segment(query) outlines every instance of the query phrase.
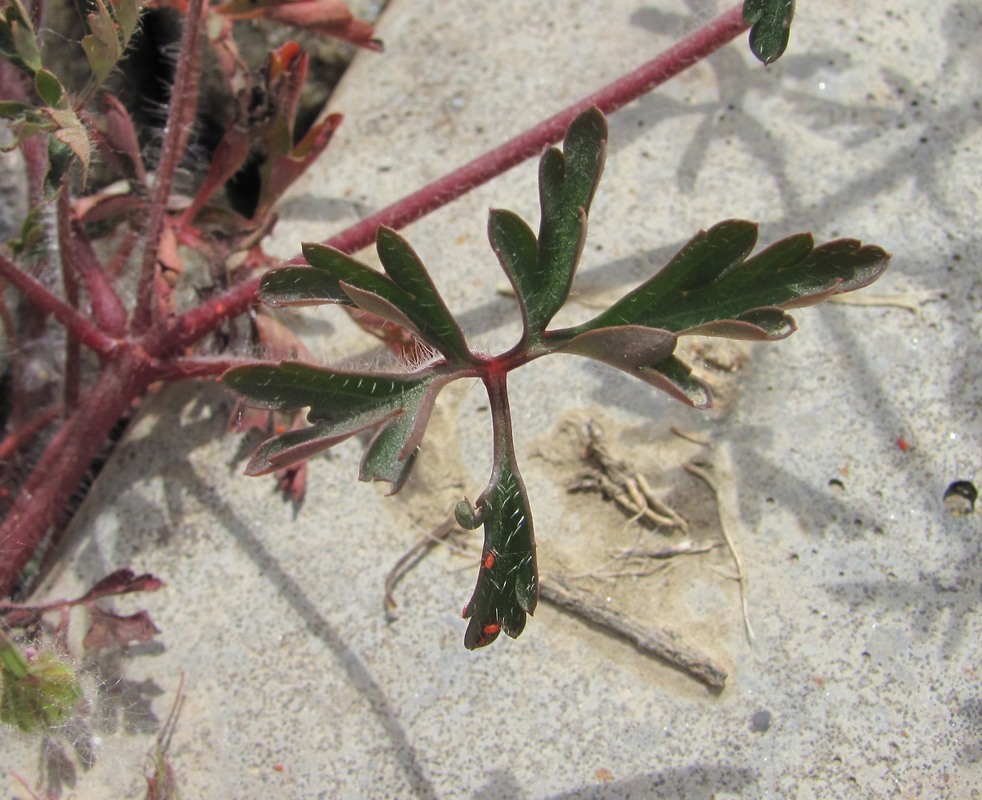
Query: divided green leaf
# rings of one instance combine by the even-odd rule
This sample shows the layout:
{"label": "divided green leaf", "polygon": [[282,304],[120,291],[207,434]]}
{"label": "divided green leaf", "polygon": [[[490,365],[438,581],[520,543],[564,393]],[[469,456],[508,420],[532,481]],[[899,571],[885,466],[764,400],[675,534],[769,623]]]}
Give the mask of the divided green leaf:
{"label": "divided green leaf", "polygon": [[541,219],[538,239],[520,218],[510,212],[492,211],[489,222],[489,238],[503,268],[512,284],[521,305],[527,337],[538,337],[566,301],[586,235],[586,218],[603,168],[607,131],[605,118],[599,110],[593,108],[577,117],[567,131],[562,151],[549,147],[541,157],[539,175]]}
{"label": "divided green leaf", "polygon": [[331,370],[288,360],[277,365],[258,364],[232,368],[223,377],[223,382],[250,406],[279,411],[293,411],[309,407],[307,419],[314,426],[281,434],[265,442],[254,454],[247,469],[247,474],[258,475],[281,469],[313,456],[362,431],[379,428],[362,461],[362,480],[384,480],[393,483],[395,492],[407,477],[437,394],[447,379],[433,369],[408,375]]}
{"label": "divided green leaf", "polygon": [[336,249],[321,244],[305,243],[302,249],[311,267],[292,267],[271,271],[262,279],[259,296],[270,305],[310,305],[320,303],[335,303],[355,305],[405,328],[453,361],[466,363],[471,357],[462,332],[437,290],[419,258],[405,240],[392,230],[383,227],[378,230],[377,250],[387,274],[380,273]]}
{"label": "divided green leaf", "polygon": [[889,255],[877,246],[864,246],[854,240],[841,240],[815,247],[810,234],[799,234],[780,241],[747,259],[756,241],[756,226],[746,221],[730,220],[718,224],[691,239],[662,270],[591,321],[561,334],[578,334],[588,330],[621,325],[651,326],[674,332],[756,339],[782,339],[794,330],[793,322],[781,309],[812,305],[834,294],[859,289],[879,277],[885,269]]}
{"label": "divided green leaf", "polygon": [[257,474],[288,466],[363,430],[377,430],[361,462],[361,479],[391,481],[395,492],[407,478],[438,392],[446,383],[461,377],[481,377],[487,389],[494,426],[494,464],[489,484],[473,507],[466,500],[456,505],[457,522],[468,529],[484,526],[484,545],[477,585],[462,615],[469,620],[464,645],[471,649],[492,643],[501,631],[518,637],[536,606],[538,591],[531,507],[515,459],[505,379],[509,371],[545,354],[562,353],[587,357],[615,367],[697,408],[710,406],[710,390],[675,353],[678,336],[692,334],[766,340],[783,339],[796,329],[788,310],[868,285],[884,272],[890,255],[880,248],[845,238],[816,247],[809,234],[796,234],[752,255],[758,237],[755,223],[730,219],[696,235],[658,272],[587,323],[558,331],[546,327],[566,301],[583,246],[588,211],[603,164],[606,128],[602,114],[594,109],[580,116],[568,129],[562,152],[552,147],[544,153],[539,168],[541,220],[538,236],[516,213],[492,210],[488,226],[490,242],[519,299],[525,328],[521,341],[504,355],[486,357],[474,355],[418,256],[401,236],[383,227],[378,232],[377,247],[383,274],[326,245],[306,244],[303,249],[310,266],[274,270],[262,280],[260,295],[270,305],[349,304],[403,327],[442,353],[447,360],[407,375],[327,370],[294,362],[233,368],[224,381],[251,405],[285,412],[309,406],[310,429],[289,431],[266,442],[254,455],[247,472]]}
{"label": "divided green leaf", "polygon": [[477,582],[473,595],[463,611],[464,618],[469,620],[464,639],[465,648],[472,649],[491,644],[502,630],[514,639],[524,630],[528,615],[534,613],[538,597],[538,582],[531,511],[525,487],[512,457],[504,457],[495,466],[492,481],[476,503],[477,509],[458,508],[457,520],[484,524],[484,548]]}

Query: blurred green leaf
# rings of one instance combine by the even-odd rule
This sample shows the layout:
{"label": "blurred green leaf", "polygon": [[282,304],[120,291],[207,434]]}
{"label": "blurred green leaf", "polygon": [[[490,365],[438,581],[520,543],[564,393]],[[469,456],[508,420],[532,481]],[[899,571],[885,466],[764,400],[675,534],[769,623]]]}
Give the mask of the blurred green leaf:
{"label": "blurred green leaf", "polygon": [[114,0],[112,7],[119,29],[121,42],[123,49],[128,45],[136,29],[141,11],[141,0]]}
{"label": "blurred green leaf", "polygon": [[[12,119],[22,114],[33,107],[28,104],[16,101],[0,101],[0,118]],[[12,149],[8,147],[0,148],[5,151]]]}
{"label": "blurred green leaf", "polygon": [[12,644],[1,643],[0,648],[0,672],[2,687],[0,691],[0,722],[14,726],[27,733],[49,729],[62,723],[74,713],[76,704],[82,697],[82,689],[74,669],[68,664],[49,652],[41,652],[28,661]]}
{"label": "blurred green leaf", "polygon": [[48,70],[42,68],[37,71],[35,75],[35,85],[39,96],[46,104],[53,107],[57,107],[61,101],[64,94],[64,89],[56,76]]}
{"label": "blurred green leaf", "polygon": [[745,0],[743,7],[744,20],[751,25],[750,38],[750,47],[755,56],[767,65],[778,59],[785,51],[789,41],[790,31],[795,9],[795,0]]}
{"label": "blurred green leaf", "polygon": [[73,151],[69,145],[51,136],[48,142],[48,157],[49,165],[44,181],[44,189],[45,197],[49,200],[54,199],[60,190],[64,179],[70,167],[74,157]]}
{"label": "blurred green leaf", "polygon": [[123,52],[116,23],[106,4],[106,0],[92,0],[96,11],[87,15],[86,20],[91,33],[82,39],[81,45],[88,59],[94,77],[97,83],[102,83],[115,67]]}
{"label": "blurred green leaf", "polygon": [[6,4],[0,11],[0,55],[17,67],[32,76],[42,66],[37,40],[33,30],[30,14],[20,0],[7,0]]}

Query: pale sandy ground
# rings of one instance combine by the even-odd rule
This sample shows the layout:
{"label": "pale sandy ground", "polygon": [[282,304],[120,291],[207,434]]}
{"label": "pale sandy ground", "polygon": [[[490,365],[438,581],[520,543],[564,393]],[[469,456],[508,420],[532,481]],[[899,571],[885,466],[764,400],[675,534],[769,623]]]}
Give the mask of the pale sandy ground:
{"label": "pale sandy ground", "polygon": [[[61,571],[43,592],[66,597],[120,565],[154,572],[169,584],[160,593],[119,602],[120,609],[148,608],[162,631],[157,642],[105,663],[103,690],[94,695],[94,765],[71,788],[77,798],[140,797],[144,762],[184,672],[186,700],[169,752],[184,798],[737,798],[978,797],[982,791],[982,724],[979,517],[946,514],[941,495],[954,479],[977,481],[982,454],[979,193],[982,182],[982,12],[975,2],[802,2],[785,58],[765,70],[740,41],[612,118],[608,166],[598,197],[569,319],[582,318],[647,274],[698,229],[733,216],[759,220],[764,243],[799,230],[876,242],[896,254],[889,272],[867,295],[909,305],[829,306],[796,313],[802,330],[786,342],[758,346],[737,373],[722,376],[725,409],[709,414],[687,410],[639,383],[577,359],[545,359],[514,375],[512,392],[519,448],[536,518],[542,569],[570,574],[595,569],[640,536],[623,513],[596,495],[565,492],[580,471],[581,427],[590,418],[604,427],[609,446],[691,521],[694,540],[719,540],[718,506],[704,483],[680,469],[692,457],[706,460],[737,509],[754,643],[746,641],[731,559],[725,549],[677,559],[672,569],[647,577],[581,581],[582,586],[643,623],[677,630],[731,673],[721,694],[543,603],[521,638],[467,653],[459,613],[473,586],[475,563],[440,549],[399,584],[397,621],[383,614],[382,580],[399,555],[442,520],[457,498],[479,494],[489,470],[486,405],[480,386],[444,394],[414,478],[400,497],[355,481],[362,442],[350,442],[311,464],[309,497],[299,513],[278,498],[270,481],[240,476],[251,440],[224,435],[229,403],[215,386],[182,386],[149,402],[84,503]],[[322,239],[656,53],[694,24],[695,2],[495,2],[394,0],[379,24],[388,52],[360,56],[333,100],[347,120],[325,157],[284,204],[275,249],[291,256],[301,239]],[[504,206],[536,219],[535,166],[529,163],[406,230],[472,337],[493,349],[511,343],[517,318],[484,235],[487,208]],[[325,362],[371,354],[371,344],[334,308],[293,320]],[[0,765],[36,777],[39,743],[4,733]],[[677,438],[671,426],[708,438],[711,449]],[[643,543],[678,542],[685,536],[641,532]],[[3,796],[23,796],[6,777]]]}

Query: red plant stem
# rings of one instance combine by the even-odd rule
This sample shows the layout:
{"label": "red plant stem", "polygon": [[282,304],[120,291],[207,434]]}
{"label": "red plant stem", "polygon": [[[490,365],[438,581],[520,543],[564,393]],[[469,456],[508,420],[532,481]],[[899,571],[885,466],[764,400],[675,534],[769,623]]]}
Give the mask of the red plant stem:
{"label": "red plant stem", "polygon": [[32,416],[29,421],[0,441],[0,462],[5,462],[10,460],[37,435],[62,415],[64,407],[61,403],[57,403]]}
{"label": "red plant stem", "polygon": [[[568,126],[577,115],[594,106],[607,113],[615,111],[648,92],[724,46],[750,27],[743,21],[742,6],[737,6],[724,13],[655,58],[502,145],[355,224],[323,242],[347,253],[353,253],[371,244],[380,225],[399,229],[443,206],[533,156],[537,156],[545,146],[560,141]],[[167,333],[168,345],[172,336],[175,346],[186,347],[214,328],[219,321],[242,313],[257,302],[259,282],[257,278],[241,284],[204,304],[183,314]],[[299,254],[280,266],[305,265],[306,260]],[[162,340],[153,349],[165,346]]]}
{"label": "red plant stem", "polygon": [[183,157],[196,112],[200,74],[200,52],[199,41],[202,17],[207,0],[190,0],[184,22],[178,64],[170,99],[170,111],[166,127],[160,161],[157,166],[144,253],[137,291],[137,298],[132,321],[132,332],[143,333],[153,322],[155,283],[154,278],[162,232],[164,227],[175,172]]}
{"label": "red plant stem", "polygon": [[0,253],[0,279],[5,280],[20,291],[32,306],[55,317],[65,328],[83,344],[102,356],[112,353],[118,346],[118,342],[90,322],[75,309],[53,294],[41,283],[27,274]]}
{"label": "red plant stem", "polygon": [[107,433],[127,411],[133,399],[145,390],[149,381],[146,366],[127,353],[122,360],[102,371],[96,383],[54,436],[18,494],[0,530],[0,597],[10,594],[18,576],[47,532],[56,525],[69,500],[88,472],[92,459],[104,442]]}
{"label": "red plant stem", "polygon": [[80,281],[85,288],[91,303],[92,318],[98,327],[107,334],[118,337],[126,333],[127,313],[124,305],[105,272],[94,250],[83,225],[79,221],[72,208],[70,189],[66,184],[60,191],[57,205],[58,221],[59,251],[65,283],[66,298],[73,307],[78,308],[78,290]]}

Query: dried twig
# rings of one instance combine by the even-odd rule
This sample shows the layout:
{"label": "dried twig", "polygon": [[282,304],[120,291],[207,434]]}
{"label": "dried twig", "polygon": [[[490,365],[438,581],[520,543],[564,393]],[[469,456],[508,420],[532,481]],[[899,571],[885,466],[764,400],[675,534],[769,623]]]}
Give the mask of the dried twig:
{"label": "dried twig", "polygon": [[721,690],[725,685],[727,674],[724,669],[683,639],[678,632],[663,628],[640,624],[620,612],[601,603],[591,593],[570,584],[560,576],[552,575],[540,581],[540,596],[548,602],[613,632],[630,641],[643,652],[654,655],[689,674],[714,689]]}
{"label": "dried twig", "polygon": [[[568,583],[566,579],[555,574],[539,580],[540,598],[632,642],[642,652],[655,656],[684,671],[714,689],[723,689],[728,675],[725,670],[684,640],[678,632],[648,625],[643,626],[620,612],[605,606],[593,595]],[[388,574],[385,583],[385,602],[387,614],[391,615],[397,604],[393,596],[395,585],[438,544],[447,544],[446,540],[458,527],[451,517],[403,554]],[[685,547],[684,552],[693,552]]]}
{"label": "dried twig", "polygon": [[394,590],[399,581],[435,546],[444,542],[458,527],[453,516],[450,516],[439,526],[425,536],[402,555],[387,575],[384,585],[385,591],[385,607],[387,616],[390,620],[394,618],[394,612],[397,604],[394,598]]}
{"label": "dried twig", "polygon": [[689,523],[673,509],[657,497],[645,478],[626,463],[612,455],[603,440],[603,430],[591,420],[586,426],[587,439],[585,459],[595,464],[595,469],[579,478],[568,487],[568,491],[599,491],[634,517],[645,520],[658,527],[677,528],[689,534]]}
{"label": "dried twig", "polygon": [[716,541],[697,543],[689,539],[675,544],[641,548],[634,547],[624,550],[617,554],[617,558],[639,558],[664,560],[683,555],[691,555],[705,553],[717,548],[723,543]]}
{"label": "dried twig", "polygon": [[723,477],[722,487],[705,469],[690,462],[683,467],[691,474],[703,480],[716,496],[718,512],[723,537],[735,563],[740,590],[743,618],[748,641],[753,641],[754,635],[749,619],[746,586],[746,579],[739,553],[735,545],[733,532],[740,528],[738,503],[732,473],[732,464],[728,447],[724,445],[718,449],[714,462],[717,469]]}
{"label": "dried twig", "polygon": [[711,447],[712,443],[710,438],[702,435],[695,432],[683,430],[676,426],[671,426],[670,430],[675,435],[687,441],[706,447]]}

